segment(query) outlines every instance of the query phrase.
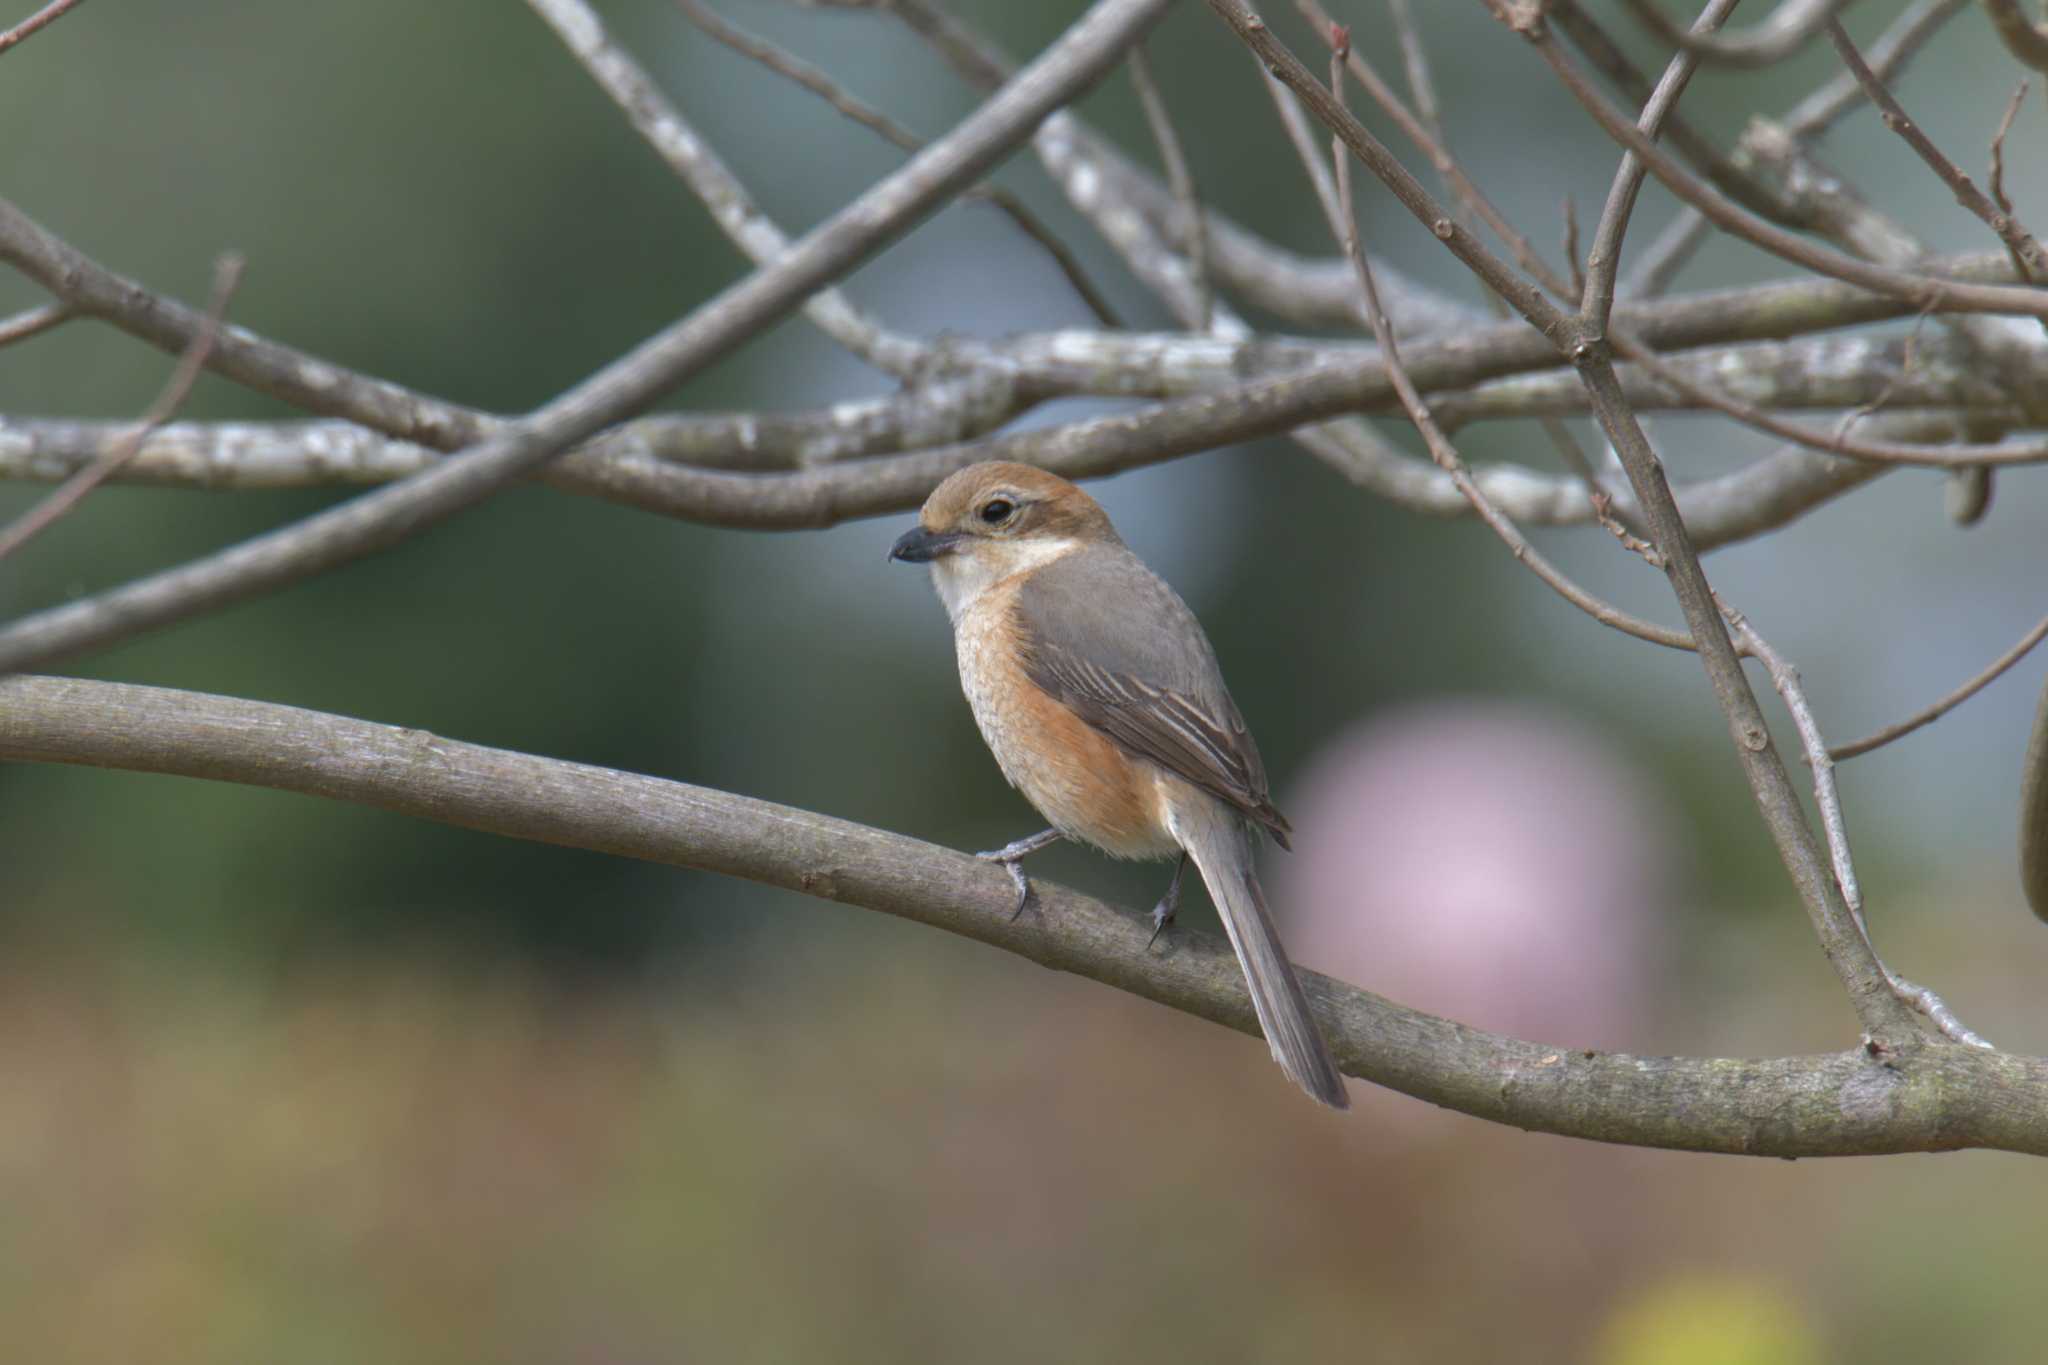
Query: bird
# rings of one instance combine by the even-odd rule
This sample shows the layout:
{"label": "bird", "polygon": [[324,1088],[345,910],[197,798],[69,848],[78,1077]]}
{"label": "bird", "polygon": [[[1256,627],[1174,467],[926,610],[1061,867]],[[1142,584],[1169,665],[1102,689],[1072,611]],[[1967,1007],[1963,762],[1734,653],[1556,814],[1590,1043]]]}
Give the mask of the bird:
{"label": "bird", "polygon": [[1024,857],[1065,837],[1123,859],[1177,859],[1172,880],[1153,913],[1154,939],[1174,915],[1185,865],[1192,859],[1214,902],[1244,974],[1260,1027],[1280,1068],[1314,1099],[1337,1110],[1349,1107],[1344,1084],[1282,945],[1254,869],[1254,837],[1263,830],[1285,849],[1291,827],[1272,801],[1258,750],[1226,687],[1210,641],[1186,603],[1124,544],[1101,506],[1080,487],[1047,471],[1014,462],[984,462],[955,471],[930,492],[915,527],[895,540],[888,559],[927,566],[953,626],[960,682],[980,731],[1004,775],[1048,821],[1052,828],[978,856],[1006,867],[1018,889],[1014,918],[1031,902],[1030,881],[1019,865]]}

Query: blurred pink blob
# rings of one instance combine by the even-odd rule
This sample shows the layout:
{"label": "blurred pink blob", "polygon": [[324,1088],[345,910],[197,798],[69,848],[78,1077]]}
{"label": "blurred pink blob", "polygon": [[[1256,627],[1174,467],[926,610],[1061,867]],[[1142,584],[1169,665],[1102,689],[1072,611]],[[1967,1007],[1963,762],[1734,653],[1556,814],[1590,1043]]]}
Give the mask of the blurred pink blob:
{"label": "blurred pink blob", "polygon": [[1672,821],[1646,776],[1586,725],[1558,712],[1523,703],[1457,700],[1412,706],[1378,716],[1333,740],[1280,803],[1295,823],[1294,856],[1270,860],[1288,944],[1298,961],[1409,1005],[1486,1029],[1558,1045],[1643,1050],[1649,1045],[1663,921],[1674,912]]}

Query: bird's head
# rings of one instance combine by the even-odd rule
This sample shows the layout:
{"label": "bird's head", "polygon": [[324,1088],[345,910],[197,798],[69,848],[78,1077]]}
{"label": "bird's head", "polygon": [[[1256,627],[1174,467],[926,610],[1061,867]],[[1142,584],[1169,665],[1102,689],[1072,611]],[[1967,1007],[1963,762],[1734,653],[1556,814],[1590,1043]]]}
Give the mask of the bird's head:
{"label": "bird's head", "polygon": [[1090,545],[1121,543],[1102,508],[1082,489],[1055,474],[1017,463],[993,462],[970,466],[951,475],[934,490],[921,509],[918,526],[900,536],[890,551],[891,560],[931,564],[937,589],[954,618],[989,586]]}

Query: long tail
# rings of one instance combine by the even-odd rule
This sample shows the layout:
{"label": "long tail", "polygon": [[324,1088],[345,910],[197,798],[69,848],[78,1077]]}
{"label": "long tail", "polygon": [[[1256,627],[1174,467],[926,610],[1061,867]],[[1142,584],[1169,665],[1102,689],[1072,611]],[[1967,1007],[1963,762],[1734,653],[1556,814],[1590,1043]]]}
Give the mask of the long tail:
{"label": "long tail", "polygon": [[1284,951],[1253,870],[1251,837],[1240,819],[1212,797],[1204,795],[1174,805],[1168,826],[1192,857],[1209,890],[1243,970],[1258,1019],[1277,1064],[1313,1098],[1335,1109],[1349,1108],[1344,1083],[1310,1012],[1301,984]]}

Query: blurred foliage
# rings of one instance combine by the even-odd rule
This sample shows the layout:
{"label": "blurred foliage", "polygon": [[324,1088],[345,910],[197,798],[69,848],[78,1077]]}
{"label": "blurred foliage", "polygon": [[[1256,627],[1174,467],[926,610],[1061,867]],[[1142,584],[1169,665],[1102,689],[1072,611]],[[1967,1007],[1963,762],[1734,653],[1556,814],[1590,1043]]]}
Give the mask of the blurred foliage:
{"label": "blurred foliage", "polygon": [[[1512,1360],[1533,1365],[1808,1365],[1823,1360],[2021,1365],[2039,1358],[2034,1256],[2048,1189],[2019,1158],[1975,1154],[1890,1161],[1757,1162],[1616,1149],[1516,1133],[1357,1086],[1358,1112],[1336,1117],[1297,1101],[1256,1041],[908,925],[876,920],[856,940],[820,935],[731,957],[731,972],[577,984],[492,953],[331,955],[282,969],[182,970],[75,939],[12,943],[0,973],[0,1302],[12,1355],[51,1361],[981,1361]],[[1732,1048],[1801,1034],[1800,927],[1786,924],[1740,972],[1689,978],[1687,1040]],[[1982,980],[1991,958],[2026,941],[1973,915],[1972,945],[1906,944],[1946,979]],[[2019,975],[1973,1001],[2010,1026],[2036,998]]]}
{"label": "blurred foliage", "polygon": [[[0,1307],[22,1358],[404,1360],[1375,1358],[1647,1361],[2032,1360],[2030,1249],[2046,1208],[1999,1160],[1784,1167],[1578,1148],[1455,1122],[1425,1145],[1290,1108],[1255,1044],[893,924],[754,888],[255,791],[114,773],[0,770],[0,1210]],[[85,6],[5,60],[6,195],[110,267],[192,300],[224,247],[250,258],[235,321],[358,368],[494,411],[530,409],[742,274],[739,257],[523,6],[482,0],[306,6],[203,0],[176,6]],[[901,518],[781,537],[668,524],[617,508],[519,489],[375,560],[76,664],[91,675],[261,697],[741,791],[970,848],[1037,827],[989,762],[956,690],[944,620],[921,576],[881,560]],[[1197,604],[1286,801],[1289,778],[1343,727],[1396,701],[1452,693],[1528,696],[1584,717],[1645,767],[1685,817],[1690,887],[1665,913],[1687,946],[1669,984],[1671,1046],[1837,1047],[1847,1026],[1744,791],[1696,663],[1599,632],[1554,600],[1472,524],[1427,522],[1353,493],[1288,445],[1270,442],[1116,478],[1096,488],[1129,539]],[[2039,613],[2041,491],[2028,473],[2005,475],[1987,527],[1963,536],[1940,522],[1934,483],[1905,475],[1711,566],[1847,732],[1893,719],[1975,670]],[[1921,738],[1844,770],[1868,888],[1965,1015],[2005,1043],[2027,1026],[2038,945],[1982,946],[2017,909],[2004,853],[2035,664]],[[695,35],[665,3],[612,0],[604,14],[787,227],[808,227],[896,162],[893,153]],[[1551,240],[1561,193],[1590,221],[1615,157],[1478,6],[1426,6],[1453,144],[1534,240]],[[205,552],[347,496],[107,490],[0,572],[0,613],[33,609]],[[1240,50],[1191,4],[1151,44],[1205,195],[1302,251],[1326,244]],[[952,210],[853,279],[852,293],[900,326],[987,334],[1085,321],[1043,261],[984,209]],[[738,2],[727,7],[935,134],[974,103],[918,46],[873,16]],[[0,411],[109,418],[140,411],[171,362],[105,327],[80,323],[0,354]],[[884,387],[794,322],[672,396],[676,408],[803,408]],[[1992,49],[1961,21],[1912,81],[1938,134],[1975,146],[2006,92],[1971,76]],[[1664,583],[1596,534],[1539,536],[1582,580],[1633,609],[1672,619]],[[1138,326],[1165,325],[1023,157],[1002,174],[1068,233]],[[1723,137],[1788,98],[1781,76],[1703,79],[1686,109]],[[1365,227],[1386,260],[1473,297],[1435,242],[1368,193]],[[1019,53],[1036,49],[1083,6],[982,0],[959,7]],[[1755,447],[1701,422],[1658,424],[1679,477],[1715,472]],[[1044,872],[1147,905],[1161,873],[1059,850]],[[1120,77],[1084,109],[1136,156],[1151,149]],[[208,379],[187,415],[272,417],[278,405]],[[1463,433],[1472,459],[1550,460],[1519,427]],[[1855,175],[1904,163],[1867,125],[1829,147]],[[1771,263],[1717,247],[1687,286],[1780,275]],[[1927,193],[1903,212],[1950,247],[1983,244]],[[0,517],[41,490],[0,486]],[[9,277],[0,309],[37,301]],[[1859,36],[1898,6],[1855,11]]]}

